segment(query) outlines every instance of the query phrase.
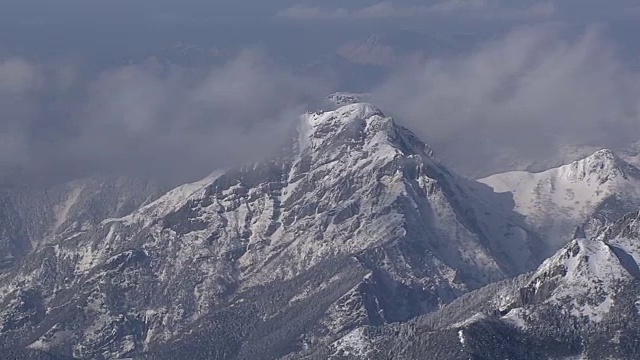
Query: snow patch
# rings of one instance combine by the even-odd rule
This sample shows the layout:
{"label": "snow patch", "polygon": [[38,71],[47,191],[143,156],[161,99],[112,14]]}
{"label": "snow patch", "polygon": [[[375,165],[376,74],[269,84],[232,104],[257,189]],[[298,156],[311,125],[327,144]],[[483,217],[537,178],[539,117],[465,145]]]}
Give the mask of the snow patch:
{"label": "snow patch", "polygon": [[459,341],[464,348],[466,340],[464,335],[464,331],[462,329],[458,331],[458,333]]}
{"label": "snow patch", "polygon": [[332,356],[351,356],[367,358],[367,357],[373,350],[369,341],[364,333],[364,328],[357,328],[335,342],[331,344],[331,348],[336,349]]}
{"label": "snow patch", "polygon": [[452,328],[457,328],[464,327],[476,322],[486,319],[487,317],[485,314],[481,313],[477,313],[475,314],[469,318],[459,322],[452,325]]}

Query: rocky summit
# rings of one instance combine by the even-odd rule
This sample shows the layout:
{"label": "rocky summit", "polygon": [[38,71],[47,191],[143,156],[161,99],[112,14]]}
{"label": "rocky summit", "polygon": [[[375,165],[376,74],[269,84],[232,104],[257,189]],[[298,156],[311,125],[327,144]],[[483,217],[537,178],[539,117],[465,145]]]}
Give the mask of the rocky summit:
{"label": "rocky summit", "polygon": [[[134,358],[163,359],[252,359],[301,358],[340,339],[347,342],[357,329],[368,326],[381,328],[439,310],[465,293],[533,269],[542,261],[536,247],[540,239],[528,229],[511,196],[495,193],[489,186],[457,176],[438,161],[431,150],[411,132],[368,103],[354,103],[333,110],[303,114],[295,137],[279,157],[256,164],[215,172],[203,180],[178,187],[150,202],[141,201],[128,213],[107,212],[91,226],[71,226],[47,236],[0,275],[0,347],[60,358],[101,359]],[[73,201],[74,212],[90,211],[91,206]],[[57,200],[62,205],[68,196]]]}

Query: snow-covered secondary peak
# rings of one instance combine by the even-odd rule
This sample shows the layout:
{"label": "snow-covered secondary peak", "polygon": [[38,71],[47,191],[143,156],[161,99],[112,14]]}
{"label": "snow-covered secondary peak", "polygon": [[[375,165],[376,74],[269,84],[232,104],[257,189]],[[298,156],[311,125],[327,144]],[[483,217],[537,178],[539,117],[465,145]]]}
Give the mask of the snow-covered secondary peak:
{"label": "snow-covered secondary peak", "polygon": [[608,149],[602,149],[587,157],[581,160],[576,161],[560,169],[565,170],[566,180],[574,182],[582,181],[593,182],[597,184],[604,184],[609,181],[613,180],[618,177],[626,178],[627,176],[640,177],[640,171],[620,158],[612,151]]}
{"label": "snow-covered secondary peak", "polygon": [[[547,260],[535,271],[503,282],[495,283],[461,297],[440,310],[405,324],[384,327],[367,333],[365,338],[360,337],[358,343],[371,350],[364,354],[350,352],[360,359],[375,359],[398,358],[407,359],[422,358],[463,359],[480,358],[505,359],[639,359],[640,349],[636,346],[630,346],[638,336],[640,297],[640,236],[640,213],[636,211],[602,230],[602,237],[574,239]],[[345,347],[347,352],[355,347]]]}
{"label": "snow-covered secondary peak", "polygon": [[[541,284],[552,279],[558,287],[553,293],[563,293],[571,287],[593,284],[599,286],[611,285],[615,279],[633,278],[635,274],[629,272],[621,260],[612,249],[613,245],[597,239],[582,239],[573,240],[552,257],[545,261],[533,275],[533,281],[536,285],[536,290],[540,289]],[[632,249],[630,256],[635,262],[638,257],[638,240],[616,239],[615,244],[623,243]]]}
{"label": "snow-covered secondary peak", "polygon": [[529,179],[549,178],[555,184],[560,182],[569,183],[584,183],[588,185],[599,186],[621,178],[625,181],[629,176],[640,180],[640,170],[622,159],[612,151],[608,149],[601,149],[591,155],[563,166],[540,172],[516,171],[497,174],[480,180],[482,182],[491,183],[500,188],[500,183],[507,185],[516,181],[521,183]]}
{"label": "snow-covered secondary peak", "polygon": [[493,188],[496,192],[512,194],[516,205],[515,210],[526,217],[527,222],[545,236],[548,255],[560,248],[577,227],[596,215],[607,219],[614,220],[640,206],[640,170],[622,159],[609,149],[602,149],[585,158],[560,167],[536,173],[521,171],[515,171],[495,175],[479,180]]}
{"label": "snow-covered secondary peak", "polygon": [[[611,227],[603,230],[602,235],[589,239],[582,238],[573,240],[544,262],[531,277],[527,285],[520,289],[516,307],[541,304],[563,307],[576,317],[587,317],[591,321],[600,321],[610,310],[616,298],[625,286],[640,279],[640,239],[621,236],[620,232],[612,232]],[[638,214],[636,213],[612,225],[614,229],[628,228],[629,224],[638,224]]]}

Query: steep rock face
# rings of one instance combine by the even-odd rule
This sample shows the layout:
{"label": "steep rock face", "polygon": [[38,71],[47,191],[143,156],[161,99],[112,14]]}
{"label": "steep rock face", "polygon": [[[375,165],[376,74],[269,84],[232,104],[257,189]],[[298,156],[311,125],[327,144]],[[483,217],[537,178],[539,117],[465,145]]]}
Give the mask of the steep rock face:
{"label": "steep rock face", "polygon": [[593,238],[573,240],[546,261],[535,272],[485,287],[464,295],[442,309],[407,323],[376,328],[362,326],[323,348],[319,347],[309,358],[354,358],[384,359],[390,356],[397,359],[412,359],[418,357],[453,359],[490,359],[497,358],[524,359],[606,358],[619,359],[634,359],[640,357],[639,329],[640,279],[640,213],[634,212],[607,226],[599,229]]}
{"label": "steep rock face", "polygon": [[198,182],[179,187],[127,216],[104,220],[100,226],[86,229],[73,227],[47,242],[11,273],[0,280],[0,339],[5,346],[25,346],[83,358],[114,358],[146,353],[151,358],[193,357],[200,358],[273,358],[300,351],[361,326],[403,321],[436,309],[471,289],[531,269],[536,259],[529,249],[530,235],[509,210],[508,198],[492,193],[488,187],[452,174],[435,159],[429,147],[369,104],[350,104],[334,111],[310,113],[302,117],[296,141],[281,158],[245,167],[218,172]]}
{"label": "steep rock face", "polygon": [[518,171],[494,175],[479,181],[492,187],[494,191],[512,193],[516,204],[515,210],[524,215],[528,224],[546,238],[546,256],[550,255],[564,245],[566,240],[578,228],[587,235],[593,235],[593,230],[618,218],[640,206],[640,170],[620,158],[609,150],[600,150],[583,159],[561,167],[538,173]]}

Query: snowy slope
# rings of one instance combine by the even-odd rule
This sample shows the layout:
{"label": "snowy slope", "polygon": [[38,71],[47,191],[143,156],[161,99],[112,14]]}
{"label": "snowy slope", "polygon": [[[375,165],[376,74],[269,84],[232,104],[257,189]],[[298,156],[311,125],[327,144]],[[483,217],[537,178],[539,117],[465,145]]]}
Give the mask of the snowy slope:
{"label": "snowy slope", "polygon": [[419,358],[464,359],[513,359],[524,360],[549,359],[640,359],[640,345],[637,340],[640,335],[640,212],[633,212],[598,230],[595,237],[574,239],[547,260],[534,272],[468,293],[436,312],[425,315],[411,322],[378,328],[360,327],[338,340],[312,353],[309,359],[323,359],[329,355],[334,359],[412,359]]}
{"label": "snowy slope", "polygon": [[621,282],[631,282],[639,276],[637,263],[640,259],[640,244],[637,239],[617,238],[609,242],[593,239],[575,239],[554,256],[545,261],[533,275],[527,286],[524,287],[517,302],[519,306],[543,303],[561,306],[569,311],[571,315],[580,318],[584,317],[593,322],[601,321],[604,315],[609,312]]}
{"label": "snowy slope", "polygon": [[370,105],[356,102],[334,110],[304,114],[288,151],[269,161],[219,172],[201,181],[177,188],[129,215],[105,220],[98,228],[78,229],[34,252],[10,277],[0,279],[0,320],[0,340],[6,344],[25,343],[34,348],[92,358],[114,358],[149,352],[151,357],[192,356],[202,358],[252,358],[285,356],[287,352],[349,331],[360,324],[378,325],[405,320],[437,309],[462,294],[486,284],[532,269],[536,264],[528,246],[532,237],[500,197],[486,186],[454,174],[432,157],[432,151],[411,133]]}
{"label": "snowy slope", "polygon": [[527,223],[546,237],[547,252],[552,252],[560,248],[577,228],[594,215],[601,215],[609,219],[618,217],[640,205],[640,170],[620,158],[610,150],[599,150],[590,156],[567,165],[537,173],[517,171],[494,175],[480,180],[498,192],[507,192],[512,194],[516,205],[515,210],[525,216]]}

